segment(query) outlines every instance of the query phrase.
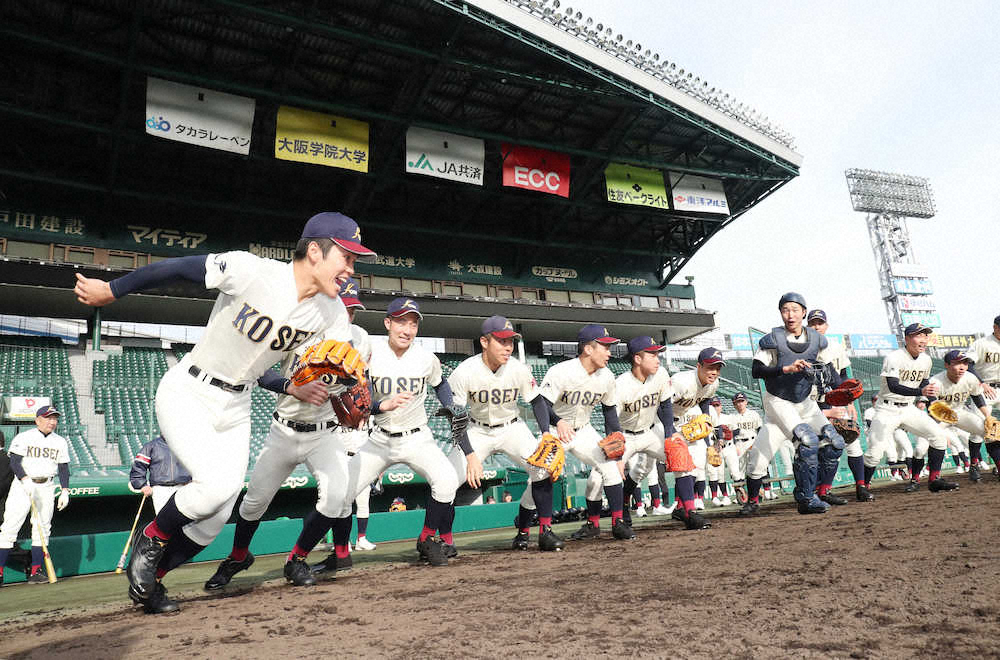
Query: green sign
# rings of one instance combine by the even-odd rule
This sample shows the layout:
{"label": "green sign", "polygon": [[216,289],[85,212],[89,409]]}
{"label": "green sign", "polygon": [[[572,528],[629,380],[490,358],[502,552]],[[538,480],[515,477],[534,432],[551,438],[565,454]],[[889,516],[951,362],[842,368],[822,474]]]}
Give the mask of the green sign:
{"label": "green sign", "polygon": [[605,170],[605,175],[608,201],[621,204],[634,205],[669,210],[669,196],[666,191],[663,174],[660,170],[643,168],[617,163],[610,163]]}

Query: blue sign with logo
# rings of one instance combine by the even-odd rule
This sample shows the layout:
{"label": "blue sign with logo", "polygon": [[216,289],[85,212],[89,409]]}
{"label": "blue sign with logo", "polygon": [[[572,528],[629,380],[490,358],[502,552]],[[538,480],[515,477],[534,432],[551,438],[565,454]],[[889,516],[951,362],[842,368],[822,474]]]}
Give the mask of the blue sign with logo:
{"label": "blue sign with logo", "polygon": [[732,350],[739,351],[749,351],[753,350],[750,338],[748,334],[742,334],[734,333],[730,335]]}
{"label": "blue sign with logo", "polygon": [[851,347],[855,350],[890,350],[899,348],[897,336],[890,334],[850,334]]}

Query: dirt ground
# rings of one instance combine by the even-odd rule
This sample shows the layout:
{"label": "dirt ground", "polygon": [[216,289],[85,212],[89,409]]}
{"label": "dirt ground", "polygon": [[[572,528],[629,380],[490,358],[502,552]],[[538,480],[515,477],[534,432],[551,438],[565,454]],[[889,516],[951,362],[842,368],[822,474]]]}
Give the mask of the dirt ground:
{"label": "dirt ground", "polygon": [[[898,484],[878,491],[874,504],[849,503],[820,516],[800,516],[787,498],[754,519],[739,519],[731,513],[713,516],[714,528],[690,533],[666,518],[648,518],[637,525],[638,539],[631,542],[597,541],[570,543],[562,553],[514,552],[506,549],[508,534],[467,549],[445,569],[408,564],[412,544],[400,545],[397,558],[368,563],[312,588],[290,588],[279,577],[281,558],[273,557],[273,569],[256,581],[237,577],[228,594],[208,596],[193,590],[178,592],[182,612],[151,617],[123,604],[76,609],[69,602],[61,612],[26,614],[4,625],[0,656],[13,658],[170,657],[310,657],[325,651],[348,657],[569,657],[573,656],[878,658],[885,657],[1000,657],[996,633],[1000,619],[1000,522],[996,514],[1000,483],[989,475],[976,487],[962,479],[958,492],[903,494]],[[215,565],[201,565],[197,579],[207,579]],[[566,536],[576,524],[559,527]]]}

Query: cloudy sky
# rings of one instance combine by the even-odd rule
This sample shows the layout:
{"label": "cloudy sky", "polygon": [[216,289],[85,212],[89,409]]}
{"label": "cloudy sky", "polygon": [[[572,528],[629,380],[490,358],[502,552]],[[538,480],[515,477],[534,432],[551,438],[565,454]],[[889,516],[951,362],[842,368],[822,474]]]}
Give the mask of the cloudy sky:
{"label": "cloudy sky", "polygon": [[795,137],[797,151],[804,156],[801,175],[713,239],[680,274],[694,275],[699,307],[717,310],[717,322],[726,332],[778,324],[777,300],[784,291],[798,290],[811,306],[827,309],[833,332],[889,332],[864,218],[852,210],[844,176],[846,168],[860,167],[929,177],[938,210],[934,219],[909,221],[915,256],[927,267],[935,289],[935,299],[945,333],[989,331],[993,317],[1000,313],[1000,216],[997,206],[1000,175],[1000,6],[989,2],[899,2],[782,0],[778,1],[564,0],[561,8],[569,6],[639,43],[764,113]]}

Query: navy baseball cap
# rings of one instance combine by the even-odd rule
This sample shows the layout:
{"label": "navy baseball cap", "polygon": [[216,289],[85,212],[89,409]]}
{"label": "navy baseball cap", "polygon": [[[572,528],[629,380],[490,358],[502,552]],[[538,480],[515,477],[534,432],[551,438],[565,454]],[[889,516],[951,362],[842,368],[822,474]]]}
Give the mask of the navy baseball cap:
{"label": "navy baseball cap", "polygon": [[409,313],[413,313],[417,315],[418,319],[422,320],[422,314],[420,313],[418,304],[413,299],[401,297],[393,300],[389,303],[386,315],[395,318],[399,318]]}
{"label": "navy baseball cap", "polygon": [[36,417],[43,417],[60,416],[61,412],[57,410],[54,406],[50,405],[46,405],[39,408],[36,412]]}
{"label": "navy baseball cap", "polygon": [[515,331],[512,324],[506,317],[495,315],[488,318],[482,323],[481,330],[482,336],[491,335],[499,339],[517,338],[520,339],[521,335]]}
{"label": "navy baseball cap", "polygon": [[906,326],[904,333],[905,336],[909,336],[919,334],[929,334],[933,333],[933,329],[921,323],[917,322]]}
{"label": "navy baseball cap", "polygon": [[643,351],[657,353],[663,351],[666,347],[656,343],[650,336],[638,336],[629,341],[627,345],[629,355],[635,355]]}
{"label": "navy baseball cap", "polygon": [[996,325],[1000,326],[1000,315],[999,315],[995,317],[993,321],[994,325]]}
{"label": "navy baseball cap", "polygon": [[347,308],[366,309],[359,299],[359,287],[357,281],[352,278],[348,278],[341,288],[340,295],[341,300]]}
{"label": "navy baseball cap", "polygon": [[698,356],[698,363],[707,365],[718,364],[725,364],[725,361],[720,350],[713,347],[707,347],[700,352]]}
{"label": "navy baseball cap", "polygon": [[742,392],[738,392],[732,397],[732,401],[734,402],[742,400],[743,401],[748,401],[748,400],[747,396],[743,393]]}
{"label": "navy baseball cap", "polygon": [[825,323],[827,322],[827,316],[825,311],[820,309],[815,309],[810,311],[807,318],[807,323],[810,323],[814,320],[818,319]]}
{"label": "navy baseball cap", "polygon": [[578,343],[588,343],[594,341],[604,344],[610,344],[619,343],[619,339],[611,336],[605,327],[597,324],[587,324],[578,333]]}
{"label": "navy baseball cap", "polygon": [[716,405],[720,405],[721,407],[721,401],[719,397],[715,396],[710,399],[709,404],[714,406]]}
{"label": "navy baseball cap", "polygon": [[301,239],[316,238],[329,238],[342,248],[360,257],[367,258],[375,257],[376,253],[368,248],[361,244],[361,233],[358,224],[348,216],[337,212],[324,212],[312,216],[307,222],[302,233]]}
{"label": "navy baseball cap", "polygon": [[973,361],[971,357],[962,351],[958,350],[951,350],[946,353],[943,359],[945,364],[950,364],[963,361],[971,364]]}

